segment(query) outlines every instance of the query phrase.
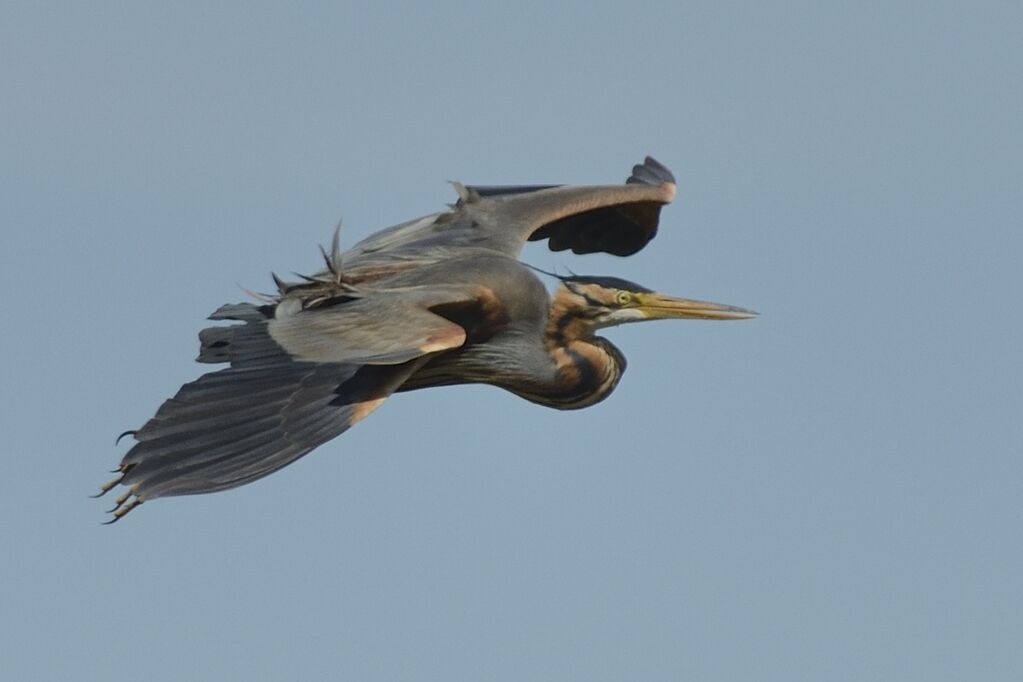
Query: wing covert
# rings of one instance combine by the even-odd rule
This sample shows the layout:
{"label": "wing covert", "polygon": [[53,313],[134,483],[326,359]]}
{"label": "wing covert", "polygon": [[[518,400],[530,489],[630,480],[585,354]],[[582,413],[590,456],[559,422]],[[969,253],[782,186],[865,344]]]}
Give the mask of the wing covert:
{"label": "wing covert", "polygon": [[385,290],[370,290],[340,303],[305,309],[299,299],[287,299],[279,305],[276,316],[266,324],[271,338],[297,360],[316,362],[368,365],[395,365],[429,354],[460,347],[467,339],[467,329],[434,311],[439,309],[462,308],[475,311],[474,318],[482,322],[483,310],[492,305],[493,295],[486,287],[462,285],[404,286]]}

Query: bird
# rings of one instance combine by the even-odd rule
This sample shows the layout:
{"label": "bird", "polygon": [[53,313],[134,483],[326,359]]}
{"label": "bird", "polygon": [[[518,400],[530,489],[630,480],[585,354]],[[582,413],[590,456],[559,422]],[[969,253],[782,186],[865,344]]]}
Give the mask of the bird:
{"label": "bird", "polygon": [[[605,399],[617,386],[627,365],[624,353],[596,332],[607,327],[658,319],[740,320],[757,314],[739,307],[665,295],[619,277],[548,274],[518,260],[525,242],[546,240],[550,250],[630,256],[656,236],[662,207],[674,200],[677,182],[669,169],[648,156],[621,185],[454,186],[459,199],[446,210],[384,229],[341,252],[339,222],[329,249],[321,247],[324,269],[288,282],[274,274],[275,294],[254,294],[254,301],[223,305],[208,318],[220,324],[200,330],[198,363],[227,365],[182,386],[141,428],[122,433],[135,441],[96,497],[123,486],[107,524],[115,522],[146,501],[164,497],[216,492],[246,484],[285,467],[363,420],[393,393],[454,384],[490,384],[534,403],[561,410],[584,408]],[[540,275],[555,277],[557,289],[549,293]]]}

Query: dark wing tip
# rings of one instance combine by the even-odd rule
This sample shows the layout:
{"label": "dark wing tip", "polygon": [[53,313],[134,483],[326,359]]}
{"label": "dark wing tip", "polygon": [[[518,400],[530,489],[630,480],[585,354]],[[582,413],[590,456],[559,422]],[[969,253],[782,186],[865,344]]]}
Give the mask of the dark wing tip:
{"label": "dark wing tip", "polygon": [[669,183],[675,184],[676,180],[670,170],[650,156],[646,156],[642,164],[635,165],[632,170],[632,175],[626,180],[626,184],[645,184],[657,186],[662,184]]}
{"label": "dark wing tip", "polygon": [[[639,251],[656,236],[662,205],[671,198],[662,201],[652,200],[632,201],[590,210],[563,218],[546,225],[537,230],[528,238],[533,241],[547,238],[550,250],[557,251],[570,249],[577,254],[603,252],[619,256],[629,256]],[[626,184],[659,187],[666,184],[675,185],[675,178],[669,169],[648,155],[642,163],[634,166]]]}

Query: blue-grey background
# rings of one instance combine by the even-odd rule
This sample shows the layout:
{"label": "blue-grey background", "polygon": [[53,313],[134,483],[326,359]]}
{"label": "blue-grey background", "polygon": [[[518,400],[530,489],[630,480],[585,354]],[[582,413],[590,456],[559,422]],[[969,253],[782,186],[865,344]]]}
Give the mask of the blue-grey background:
{"label": "blue-grey background", "polygon": [[[0,643],[5,680],[351,679],[356,680],[1003,680],[1023,678],[1021,293],[1022,11],[1018,3],[567,3],[382,5],[207,3],[5,3],[0,24],[0,267],[4,296],[0,395],[3,447]],[[455,196],[445,179],[482,183],[617,183],[648,152],[674,169],[680,189],[655,243],[633,258],[577,257],[530,247],[525,257],[537,266],[628,277],[666,292],[752,307],[763,314],[752,322],[635,324],[606,334],[628,354],[630,367],[616,394],[592,409],[567,414],[541,408],[489,387],[451,388],[397,396],[357,428],[273,477],[225,494],[154,501],[111,528],[99,525],[109,501],[87,499],[123,454],[113,436],[141,423],[183,382],[197,376],[195,333],[216,306],[271,287],[269,272],[311,271],[339,216],[348,245],[378,228],[439,209]]]}

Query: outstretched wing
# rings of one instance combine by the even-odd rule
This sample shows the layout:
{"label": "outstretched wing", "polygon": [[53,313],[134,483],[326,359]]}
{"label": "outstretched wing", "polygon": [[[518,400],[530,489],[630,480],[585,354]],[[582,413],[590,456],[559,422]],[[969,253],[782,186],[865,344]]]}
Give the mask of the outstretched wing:
{"label": "outstretched wing", "polygon": [[[528,233],[528,241],[547,240],[549,248],[553,251],[571,250],[575,254],[604,253],[620,256],[629,256],[641,250],[656,234],[662,204],[654,201],[637,200],[600,206],[578,213],[571,209],[555,220],[543,223],[539,228]],[[595,199],[612,199],[608,197],[595,197]]]}
{"label": "outstretched wing", "polygon": [[345,275],[353,280],[370,279],[395,267],[413,267],[442,258],[454,247],[485,249],[517,258],[526,241],[547,239],[552,250],[570,249],[576,253],[605,252],[621,256],[631,255],[641,249],[656,235],[661,207],[671,202],[675,194],[675,179],[669,170],[648,156],[642,164],[637,165],[624,185],[608,186],[457,186],[460,198],[450,211],[410,221],[375,233],[344,254]]}
{"label": "outstretched wing", "polygon": [[[242,485],[276,471],[337,436],[372,412],[426,360],[427,354],[462,344],[466,336],[462,328],[421,308],[417,318],[394,322],[395,326],[413,330],[417,321],[424,325],[402,339],[385,333],[381,345],[374,347],[370,336],[349,333],[338,315],[344,304],[316,311],[304,311],[278,319],[272,306],[226,305],[210,317],[216,320],[237,320],[244,324],[202,330],[199,362],[230,362],[231,368],[207,374],[183,386],[140,430],[131,433],[137,442],[121,461],[118,477],[103,486],[103,493],[120,484],[128,487],[113,510],[115,521],[143,501],[159,497],[213,492]],[[354,306],[349,323],[367,322],[367,313]],[[282,322],[278,334],[284,343],[274,337],[273,325]]]}
{"label": "outstretched wing", "polygon": [[548,240],[549,248],[554,251],[570,249],[577,254],[603,252],[621,256],[631,255],[643,248],[656,235],[661,207],[672,201],[675,195],[675,179],[669,170],[651,157],[646,157],[643,164],[636,165],[624,186],[596,187],[469,187],[482,197],[493,197],[499,202],[492,210],[493,222],[499,231],[502,223],[516,226],[514,237],[511,243],[517,255],[525,241]]}

